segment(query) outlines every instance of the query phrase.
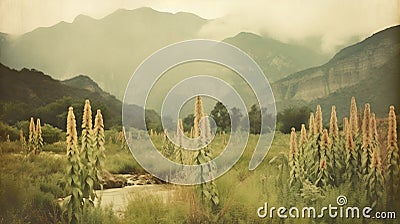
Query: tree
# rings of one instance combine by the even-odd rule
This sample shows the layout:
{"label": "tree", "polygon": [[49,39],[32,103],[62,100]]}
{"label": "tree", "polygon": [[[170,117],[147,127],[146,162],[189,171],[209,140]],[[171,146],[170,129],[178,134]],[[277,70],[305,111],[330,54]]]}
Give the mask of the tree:
{"label": "tree", "polygon": [[250,124],[250,133],[255,134],[260,134],[261,128],[261,111],[257,105],[255,104],[253,105],[252,105],[249,112],[248,111],[248,116]]}
{"label": "tree", "polygon": [[163,131],[162,130],[161,117],[153,110],[147,110],[146,108],[145,115],[145,121],[147,129],[148,130],[153,130],[159,132]]}
{"label": "tree", "polygon": [[192,127],[193,129],[194,123],[194,114],[190,114],[186,116],[183,120],[183,125],[184,131],[188,131],[187,132],[191,131]]}
{"label": "tree", "polygon": [[[9,136],[10,140],[14,141],[19,139],[19,131],[18,129],[19,127],[16,128],[8,125],[0,120],[0,141],[6,141],[7,136]],[[26,127],[25,131],[27,129]]]}
{"label": "tree", "polygon": [[308,107],[304,106],[302,107],[290,107],[279,113],[277,119],[278,119],[279,129],[282,133],[290,133],[292,127],[293,127],[297,130],[301,130],[301,124],[303,124],[307,123],[308,119],[308,117],[311,111]]}
{"label": "tree", "polygon": [[217,126],[217,131],[220,132],[227,131],[225,132],[230,131],[231,125],[230,116],[227,109],[226,108],[221,102],[217,102],[211,112],[211,116],[214,120]]}
{"label": "tree", "polygon": [[[63,97],[65,98],[58,99],[55,101],[45,105],[37,108],[34,112],[35,116],[46,118],[46,123],[51,124],[51,125],[59,128],[65,130],[65,122],[67,114],[66,111],[66,105],[73,105],[73,102],[71,97]],[[75,112],[75,116],[77,115]]]}
{"label": "tree", "polygon": [[0,104],[0,119],[11,125],[21,120],[25,120],[29,119],[29,116],[31,113],[30,107],[25,103],[17,102],[19,103],[14,102],[10,102],[8,103],[4,103]]}
{"label": "tree", "polygon": [[272,125],[274,125],[275,119],[273,114],[268,113],[268,112],[267,108],[261,108],[262,120],[262,125],[261,130],[262,128],[263,133],[267,133],[272,131]]}
{"label": "tree", "polygon": [[232,131],[236,131],[239,126],[241,120],[243,116],[243,115],[240,110],[239,108],[233,107],[231,110],[231,115]]}
{"label": "tree", "polygon": [[65,135],[63,131],[61,129],[54,127],[47,123],[42,126],[42,133],[43,141],[47,143],[47,144],[51,144],[63,140],[61,139],[65,139]]}

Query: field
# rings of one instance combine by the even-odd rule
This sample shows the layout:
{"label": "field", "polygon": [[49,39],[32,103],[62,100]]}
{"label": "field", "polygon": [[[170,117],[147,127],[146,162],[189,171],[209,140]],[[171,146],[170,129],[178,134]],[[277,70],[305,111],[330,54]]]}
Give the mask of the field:
{"label": "field", "polygon": [[[0,144],[0,219],[1,223],[282,223],[286,222],[305,223],[347,223],[378,223],[394,220],[399,211],[398,197],[399,169],[398,138],[395,111],[391,106],[388,118],[377,120],[367,103],[363,112],[358,111],[353,97],[349,118],[345,118],[339,130],[335,107],[332,108],[329,126],[323,126],[322,109],[318,106],[315,112],[310,114],[308,129],[303,124],[300,132],[292,128],[290,135],[277,131],[268,154],[262,163],[253,171],[247,169],[260,135],[251,134],[241,159],[225,174],[215,180],[193,186],[181,186],[170,184],[151,176],[136,162],[126,143],[135,140],[140,147],[147,147],[142,138],[144,131],[135,131],[135,136],[129,134],[126,138],[121,130],[112,129],[104,131],[103,118],[99,109],[92,125],[90,101],[85,102],[81,132],[78,137],[73,109],[68,110],[66,141],[47,143],[43,140],[40,119],[35,123],[31,118],[27,142],[21,130],[19,140],[10,140],[9,134]],[[210,144],[198,151],[189,153],[171,143],[164,134],[150,130],[149,135],[156,148],[166,157],[177,162],[189,157],[189,164],[199,165],[214,158],[221,153],[227,143],[228,134],[218,132]],[[195,103],[200,106],[195,110],[194,130],[187,136],[199,136],[202,141],[210,129],[208,121],[196,126],[203,115],[200,96]],[[133,183],[141,188],[124,188],[124,195],[118,190],[112,190],[118,199],[113,208],[112,197],[106,197],[109,191],[102,188],[120,188]],[[200,176],[212,175],[210,165],[208,170],[202,169]],[[158,184],[161,188],[152,188],[147,184]],[[102,193],[108,205],[102,205]],[[183,132],[179,133],[178,141],[182,141]],[[3,125],[2,130],[14,129]],[[177,125],[183,130],[181,120]],[[382,215],[387,219],[379,219]]]}
{"label": "field", "polygon": [[[171,190],[178,192],[166,202],[156,195],[133,195],[128,203],[126,210],[122,215],[118,215],[110,208],[98,207],[84,210],[83,223],[202,223],[207,222],[230,223],[278,223],[290,221],[278,218],[275,213],[273,218],[266,217],[262,219],[257,216],[257,209],[267,202],[269,206],[279,207],[284,206],[314,206],[318,208],[330,204],[336,204],[336,197],[340,195],[348,196],[349,204],[358,205],[353,202],[360,196],[357,191],[344,188],[329,189],[324,194],[322,198],[318,198],[318,194],[314,194],[314,198],[304,198],[298,195],[289,194],[287,182],[288,174],[281,174],[282,166],[279,162],[280,154],[289,155],[289,136],[277,132],[269,153],[260,166],[252,172],[247,169],[257,137],[251,134],[249,143],[244,154],[237,164],[227,173],[216,180],[221,203],[216,211],[209,211],[207,207],[202,205],[195,187],[189,186],[185,187],[170,185]],[[63,176],[66,162],[65,147],[64,143],[56,143],[45,147],[43,152],[36,156],[24,154],[19,142],[0,142],[1,153],[0,198],[2,223],[62,223],[62,211],[56,199],[65,196]],[[114,173],[143,172],[133,159],[129,151],[118,143],[106,143],[106,150],[105,169]],[[213,144],[222,144],[222,138],[217,136]],[[309,223],[311,220],[299,218],[295,222]],[[330,223],[332,219],[325,218],[314,221]],[[162,135],[155,136],[157,142],[161,142]],[[362,223],[362,219],[351,220],[356,223]],[[333,221],[343,222],[343,220],[337,219]]]}
{"label": "field", "polygon": [[[220,195],[221,205],[218,212],[212,215],[206,212],[200,203],[195,188],[191,187],[169,186],[179,192],[173,200],[165,204],[162,199],[155,196],[150,198],[141,198],[131,201],[123,217],[118,217],[108,210],[98,208],[86,212],[87,223],[96,223],[100,219],[104,223],[130,223],[134,220],[138,223],[144,223],[138,220],[145,220],[150,223],[159,221],[169,223],[177,222],[186,223],[201,222],[213,220],[224,221],[228,223],[237,222],[261,221],[256,214],[257,208],[263,205],[265,200],[278,202],[277,197],[274,193],[276,188],[275,177],[275,166],[267,163],[270,159],[281,152],[288,152],[288,135],[277,134],[273,147],[261,166],[254,171],[249,171],[247,167],[252,153],[251,148],[255,143],[257,136],[251,136],[249,145],[240,161],[227,173],[216,181]],[[46,146],[43,152],[36,156],[24,154],[19,142],[1,142],[0,146],[1,150],[1,199],[2,223],[19,223],[32,222],[57,223],[62,218],[61,210],[56,199],[66,196],[63,188],[65,184],[63,175],[66,163],[65,143],[57,143]],[[144,172],[135,162],[129,150],[114,143],[106,143],[106,156],[104,168],[114,173]],[[217,137],[217,144],[222,140]]]}

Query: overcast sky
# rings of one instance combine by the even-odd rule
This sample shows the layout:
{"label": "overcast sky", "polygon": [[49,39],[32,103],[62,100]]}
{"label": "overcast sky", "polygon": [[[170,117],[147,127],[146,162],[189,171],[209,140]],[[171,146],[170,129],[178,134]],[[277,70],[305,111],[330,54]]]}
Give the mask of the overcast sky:
{"label": "overcast sky", "polygon": [[203,28],[199,35],[203,37],[219,39],[234,35],[241,31],[248,31],[263,35],[267,35],[284,42],[301,42],[310,38],[318,38],[321,42],[321,51],[332,52],[337,47],[354,37],[365,38],[375,32],[394,25],[400,24],[400,0],[301,0],[257,0],[253,1],[217,0],[190,1],[186,0],[137,0],[133,1],[119,0],[0,0],[0,32],[20,34],[30,31],[38,27],[51,26],[61,21],[72,22],[77,15],[82,14],[97,18],[101,18],[120,8],[131,9],[147,6],[160,11],[173,12],[185,11],[194,13],[204,18],[215,20]]}

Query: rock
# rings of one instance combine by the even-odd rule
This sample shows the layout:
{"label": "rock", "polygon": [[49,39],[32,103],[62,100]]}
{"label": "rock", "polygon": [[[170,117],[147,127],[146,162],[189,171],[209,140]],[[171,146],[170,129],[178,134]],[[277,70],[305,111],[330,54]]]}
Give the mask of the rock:
{"label": "rock", "polygon": [[112,174],[109,172],[105,170],[103,173],[103,189],[116,188],[118,188],[126,186],[141,185],[154,184],[162,184],[163,182],[155,177],[149,174]]}
{"label": "rock", "polygon": [[137,179],[139,180],[135,180],[134,183],[134,185],[144,185],[147,183],[143,180]]}
{"label": "rock", "polygon": [[126,185],[129,186],[135,185],[135,180],[131,179],[128,179]]}
{"label": "rock", "polygon": [[117,176],[115,176],[109,172],[105,170],[103,172],[103,189],[116,188],[120,188],[125,186],[126,185],[126,181],[124,178]]}

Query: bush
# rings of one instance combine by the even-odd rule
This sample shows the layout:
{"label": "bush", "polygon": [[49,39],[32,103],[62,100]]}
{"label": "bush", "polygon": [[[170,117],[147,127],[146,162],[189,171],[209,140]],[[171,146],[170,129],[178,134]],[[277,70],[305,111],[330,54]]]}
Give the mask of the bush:
{"label": "bush", "polygon": [[59,198],[64,196],[64,191],[60,186],[56,185],[53,183],[46,182],[44,183],[40,183],[40,190],[45,193],[49,193],[55,197]]}
{"label": "bush", "polygon": [[82,218],[82,223],[93,224],[114,224],[121,223],[121,222],[116,215],[113,210],[112,207],[100,208],[102,207],[95,207],[93,208],[85,207],[83,212],[84,214]]}
{"label": "bush", "polygon": [[123,151],[115,152],[111,153],[106,151],[106,157],[104,161],[104,166],[109,172],[114,173],[124,174],[131,173],[144,173],[144,169],[138,164],[130,152],[131,151]]}
{"label": "bush", "polygon": [[0,122],[0,141],[5,141],[7,140],[7,136],[9,136],[9,138],[12,142],[13,141],[19,140],[19,130],[17,128],[10,126],[6,124],[1,121]]}
{"label": "bush", "polygon": [[52,126],[48,124],[44,124],[44,125],[42,128],[42,136],[45,143],[50,144],[60,141],[65,140],[65,133],[60,129]]}
{"label": "bush", "polygon": [[[11,141],[19,141],[20,139],[20,130],[22,130],[25,138],[27,140],[29,133],[29,122],[27,121],[21,121],[16,123],[16,127],[10,126],[0,121],[0,141],[5,141],[8,134]],[[52,144],[52,143],[65,140],[65,132],[64,132],[60,129],[52,126],[48,124],[45,124],[41,127],[42,131],[42,135],[44,142],[48,144]]]}
{"label": "bush", "polygon": [[0,142],[0,153],[20,153],[24,152],[23,148],[22,148],[20,143],[18,142]]}
{"label": "bush", "polygon": [[65,141],[59,141],[61,142],[56,142],[52,144],[48,144],[44,145],[42,151],[47,152],[53,152],[59,154],[65,154],[66,152],[66,146]]}
{"label": "bush", "polygon": [[149,195],[143,195],[135,194],[131,196],[135,199],[129,202],[126,211],[124,215],[124,222],[127,223],[185,223],[189,222],[186,220],[189,216],[189,206],[186,205],[185,202],[176,202],[170,201],[166,203],[163,202],[163,198],[161,196]]}
{"label": "bush", "polygon": [[16,177],[9,175],[2,175],[0,178],[1,179],[0,192],[0,210],[2,214],[1,221],[3,223],[58,223],[61,216],[61,209],[54,198],[52,194],[43,192],[35,185],[30,185],[15,179],[12,179]]}
{"label": "bush", "polygon": [[301,124],[306,124],[308,123],[308,119],[311,111],[308,107],[304,106],[303,107],[295,108],[288,108],[286,109],[282,112],[278,113],[277,119],[278,121],[278,130],[282,132],[283,133],[290,133],[292,127],[293,127],[297,130],[301,130]]}

